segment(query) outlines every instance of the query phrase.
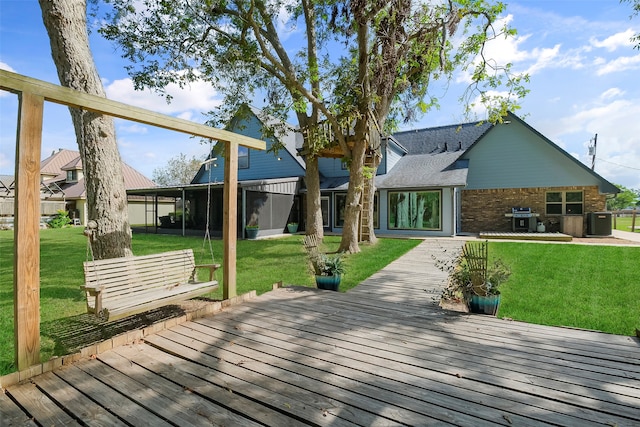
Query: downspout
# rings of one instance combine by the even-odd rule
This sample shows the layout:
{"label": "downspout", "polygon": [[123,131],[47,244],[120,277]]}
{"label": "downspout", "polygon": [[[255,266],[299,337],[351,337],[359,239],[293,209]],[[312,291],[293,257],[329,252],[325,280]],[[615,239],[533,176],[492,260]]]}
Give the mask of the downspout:
{"label": "downspout", "polygon": [[451,221],[452,227],[452,237],[456,237],[457,227],[457,210],[456,195],[457,189],[456,187],[452,187],[451,196],[451,203],[452,209],[451,213],[452,219],[451,217],[452,223]]}
{"label": "downspout", "polygon": [[245,238],[244,232],[246,224],[246,191],[244,187],[241,187],[241,204],[242,202],[241,210],[242,214],[241,221],[242,226],[241,229],[241,238]]}
{"label": "downspout", "polygon": [[185,191],[184,186],[182,189],[181,187],[182,197],[182,236],[185,237],[186,235],[186,208]]}

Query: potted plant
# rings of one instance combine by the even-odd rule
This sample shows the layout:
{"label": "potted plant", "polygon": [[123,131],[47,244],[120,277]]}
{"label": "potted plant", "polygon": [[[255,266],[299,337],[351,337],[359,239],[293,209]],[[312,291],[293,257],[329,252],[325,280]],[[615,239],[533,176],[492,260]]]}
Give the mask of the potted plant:
{"label": "potted plant", "polygon": [[250,239],[256,239],[258,234],[259,229],[259,225],[257,224],[249,224],[245,226],[245,230],[247,238]]}
{"label": "potted plant", "polygon": [[298,228],[298,223],[296,222],[291,222],[287,224],[287,228],[289,233],[294,234],[297,232]]}
{"label": "potted plant", "polygon": [[479,244],[467,243],[460,254],[450,262],[436,262],[443,271],[449,272],[449,287],[443,292],[443,297],[454,298],[461,296],[465,301],[470,312],[483,314],[496,315],[500,302],[500,293],[499,288],[510,276],[511,272],[508,266],[500,259],[496,259],[490,265],[488,261],[487,242]]}
{"label": "potted plant", "polygon": [[338,254],[334,256],[330,256],[325,254],[318,254],[311,258],[311,264],[315,274],[316,284],[318,289],[338,291],[341,280],[341,276],[345,273],[345,266],[342,254]]}

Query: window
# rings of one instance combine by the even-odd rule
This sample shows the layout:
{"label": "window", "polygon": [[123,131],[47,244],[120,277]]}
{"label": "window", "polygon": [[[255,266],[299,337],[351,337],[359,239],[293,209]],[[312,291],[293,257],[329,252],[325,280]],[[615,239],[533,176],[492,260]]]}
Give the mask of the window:
{"label": "window", "polygon": [[244,146],[239,146],[238,149],[238,169],[248,169],[249,167],[249,148]]}
{"label": "window", "polygon": [[[344,223],[344,216],[346,204],[346,193],[336,193],[334,197],[334,227],[339,228],[343,227]],[[375,229],[379,228],[379,211],[378,196],[377,192],[374,196],[374,202],[373,223]]]}
{"label": "window", "polygon": [[578,215],[583,214],[583,191],[560,191],[556,192],[546,192],[546,215],[571,215],[573,214]]}
{"label": "window", "polygon": [[329,227],[329,197],[327,196],[322,196],[320,202],[321,200],[321,211],[323,222],[323,227]]}
{"label": "window", "polygon": [[78,171],[76,170],[67,170],[67,176],[66,181],[69,182],[77,182],[78,180]]}
{"label": "window", "polygon": [[441,191],[424,191],[422,192],[389,192],[389,220],[388,229],[394,229],[427,230],[441,230]]}

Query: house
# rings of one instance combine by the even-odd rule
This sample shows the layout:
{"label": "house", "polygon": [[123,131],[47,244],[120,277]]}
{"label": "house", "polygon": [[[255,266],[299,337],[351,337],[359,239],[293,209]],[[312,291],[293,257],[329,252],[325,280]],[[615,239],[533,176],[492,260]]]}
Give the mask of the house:
{"label": "house", "polygon": [[[66,149],[58,149],[40,163],[41,187],[41,215],[46,218],[56,214],[58,210],[66,210],[76,224],[86,224],[87,218],[87,204],[82,165],[79,152]],[[13,217],[13,177],[4,177],[0,182],[0,214],[8,220]],[[153,182],[123,162],[122,167],[126,189],[147,188],[155,186]],[[145,199],[137,196],[129,196],[128,200],[129,210],[129,220],[131,224],[144,224],[148,213],[148,206],[145,206]],[[173,200],[164,200],[160,199],[158,209],[161,214],[167,214],[175,210]]]}
{"label": "house", "polygon": [[[530,209],[532,226],[526,224],[527,231],[534,231],[536,222],[541,221],[549,231],[561,231],[564,221],[579,222],[580,235],[586,234],[585,214],[605,210],[607,196],[619,192],[616,187],[534,129],[514,114],[509,113],[503,123],[493,125],[485,122],[468,123],[395,133],[383,142],[383,159],[375,177],[377,191],[376,233],[446,236],[487,231],[513,231],[512,208],[525,207]],[[328,228],[332,231],[340,231],[342,205],[346,193],[348,177],[337,183],[335,178],[327,178],[328,183],[323,189],[332,208]],[[320,173],[335,175],[335,170],[325,166],[332,161],[326,158]]]}
{"label": "house", "polygon": [[[293,126],[263,115],[261,111],[246,105],[231,121],[227,129],[232,132],[265,140],[267,150],[254,150],[240,146],[238,154],[238,195],[239,205],[238,231],[240,235],[245,225],[258,225],[260,237],[282,233],[288,222],[299,222],[301,218],[302,203],[300,198],[305,172],[305,165],[303,159],[297,155],[297,149],[302,143],[302,137]],[[211,182],[210,196],[213,200],[210,213],[211,229],[219,231],[222,225],[222,187],[225,160],[218,151],[218,147],[214,147],[210,156],[191,182],[192,185],[207,185]],[[193,207],[193,200],[191,210],[197,219],[196,223],[201,225],[206,217],[206,203],[197,203]],[[264,125],[278,128],[277,135],[263,136]],[[280,147],[276,151],[276,144]]]}
{"label": "house", "polygon": [[[560,231],[565,223],[578,221],[581,236],[586,228],[584,218],[587,213],[605,210],[607,196],[619,192],[616,187],[580,162],[514,114],[509,113],[502,124],[477,122],[399,132],[381,139],[382,159],[375,176],[374,227],[378,235],[444,236],[487,231],[510,231],[525,224],[526,231],[535,231],[538,222],[542,222],[549,231]],[[274,122],[272,118],[265,118],[258,109],[246,106],[247,110],[230,122],[229,130],[260,139],[264,124],[278,124],[282,131],[279,136],[266,137],[267,151],[252,150],[241,147],[239,152],[238,187],[239,214],[238,234],[246,224],[260,224],[260,236],[283,233],[288,221],[297,221],[304,230],[305,165],[298,153],[303,140],[295,126]],[[326,232],[342,232],[344,209],[349,177],[345,164],[338,158],[320,158],[319,162],[322,214]],[[190,185],[183,187],[194,191],[208,187],[214,230],[221,228],[221,197],[224,159],[214,150]],[[191,209],[201,227],[206,213],[207,202],[194,196]],[[513,220],[513,208],[527,208],[530,218]],[[276,153],[272,152],[277,137],[284,148]]]}

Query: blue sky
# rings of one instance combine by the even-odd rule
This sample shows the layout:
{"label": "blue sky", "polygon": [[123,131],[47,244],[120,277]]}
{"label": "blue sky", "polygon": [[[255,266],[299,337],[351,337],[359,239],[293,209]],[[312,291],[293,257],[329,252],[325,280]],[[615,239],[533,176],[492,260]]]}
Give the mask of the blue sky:
{"label": "blue sky", "polygon": [[[612,182],[640,190],[640,52],[628,41],[633,34],[640,32],[640,16],[630,20],[630,5],[613,0],[520,0],[509,2],[503,18],[518,30],[518,36],[508,41],[499,40],[490,47],[490,56],[502,63],[511,62],[516,71],[531,74],[530,93],[521,103],[522,109],[515,112],[541,133],[589,166],[588,145],[593,136],[598,135],[596,171]],[[58,80],[37,0],[0,0],[0,68],[58,84]],[[168,89],[174,98],[170,105],[150,92],[138,92],[134,90],[115,47],[94,32],[91,37],[91,48],[109,98],[168,114],[200,122],[204,121],[203,113],[216,107],[221,100],[207,84],[193,84],[189,90]],[[186,136],[118,119],[116,123],[119,148],[124,161],[150,178],[155,168],[164,166],[168,159],[182,153],[204,157],[209,148]],[[465,120],[458,99],[465,86],[465,77],[461,75],[450,85],[438,83],[431,85],[430,93],[440,98],[441,109],[430,112],[417,122],[401,130],[459,123]],[[68,111],[65,107],[47,103],[45,109],[42,152],[44,158],[59,148],[77,149]],[[0,174],[13,174],[17,97],[0,91]],[[483,112],[478,110],[478,118],[484,118]]]}

